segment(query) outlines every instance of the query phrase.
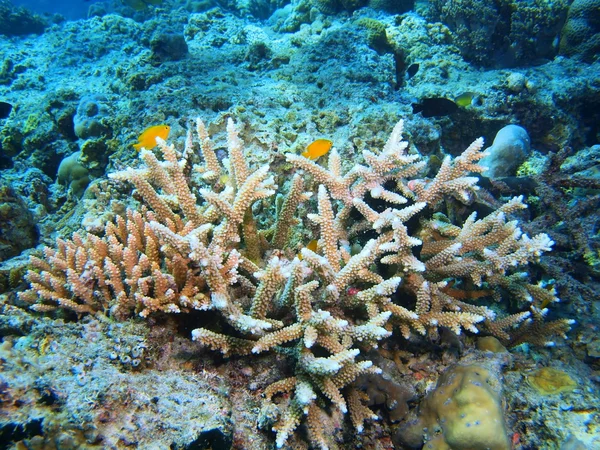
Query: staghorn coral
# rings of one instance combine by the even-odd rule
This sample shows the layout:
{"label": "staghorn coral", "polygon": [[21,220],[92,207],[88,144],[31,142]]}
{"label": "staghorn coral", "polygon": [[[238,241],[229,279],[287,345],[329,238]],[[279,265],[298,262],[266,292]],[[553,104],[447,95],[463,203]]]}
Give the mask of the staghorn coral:
{"label": "staghorn coral", "polygon": [[[484,156],[482,139],[475,141],[459,158],[446,157],[435,179],[417,178],[426,165],[419,155],[407,153],[408,144],[402,140],[403,121],[399,121],[381,152],[363,151],[364,161],[343,174],[340,154],[333,148],[326,168],[302,156],[287,154],[288,161],[306,175],[294,177],[287,199],[272,226],[273,236],[269,243],[257,229],[251,206],[258,200],[266,201],[277,191],[268,165],[250,168],[233,120],[227,122],[228,161],[221,165],[202,121],[195,122],[205,165],[194,164],[193,136],[189,132],[183,152],[157,138],[162,160],[149,150],[140,152],[142,165],[109,175],[115,181],[133,184],[144,206],[105,226],[103,235],[75,234],[71,240],[58,242],[57,250],[45,249],[45,259],[32,258],[33,269],[27,275],[32,287],[19,296],[39,312],[59,308],[85,313],[106,314],[121,321],[136,314],[145,317],[156,312],[179,313],[193,310],[214,310],[232,332],[225,334],[216,329],[198,328],[192,331],[192,339],[227,356],[279,351],[291,357],[290,376],[265,388],[260,424],[275,430],[277,447],[283,446],[302,422],[314,447],[332,448],[335,417],[346,415],[360,434],[366,421],[378,418],[367,406],[368,398],[354,382],[360,376],[381,372],[363,355],[398,328],[406,339],[414,332],[435,337],[441,325],[459,334],[463,328],[475,333],[482,329],[511,341],[510,327],[521,322],[526,332],[548,337],[549,332],[565,333],[568,323],[559,321],[544,329],[537,306],[556,299],[552,292],[531,284],[515,268],[535,261],[553,245],[545,233],[529,238],[507,217],[526,206],[518,196],[480,220],[473,212],[460,227],[432,211],[451,197],[468,204],[479,190],[471,173],[485,170],[476,162]],[[316,211],[306,217],[320,230],[317,250],[301,249],[302,260],[286,249],[289,228],[296,222],[295,209],[311,195],[303,189],[312,181],[316,188]],[[492,309],[462,300],[500,294],[504,290],[518,293],[533,304],[534,320],[526,320],[531,313],[525,312],[497,320]],[[422,217],[420,238],[412,236],[414,217]],[[361,250],[352,255],[350,243],[359,245]]]}

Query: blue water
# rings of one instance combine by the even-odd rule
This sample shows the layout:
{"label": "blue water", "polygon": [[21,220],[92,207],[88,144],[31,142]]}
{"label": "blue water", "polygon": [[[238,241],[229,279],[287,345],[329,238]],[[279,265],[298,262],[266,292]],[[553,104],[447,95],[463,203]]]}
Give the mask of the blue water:
{"label": "blue water", "polygon": [[44,14],[59,14],[70,20],[80,19],[87,17],[88,7],[97,0],[91,0],[87,1],[81,0],[62,0],[58,1],[50,0],[13,0],[13,5],[26,7],[37,13]]}

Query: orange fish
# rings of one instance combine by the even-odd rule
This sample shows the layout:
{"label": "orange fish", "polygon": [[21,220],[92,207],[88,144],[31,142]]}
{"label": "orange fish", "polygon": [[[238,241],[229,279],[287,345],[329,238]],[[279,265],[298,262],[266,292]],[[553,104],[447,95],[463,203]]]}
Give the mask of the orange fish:
{"label": "orange fish", "polygon": [[166,141],[170,131],[170,127],[167,125],[157,125],[155,126],[151,126],[144,130],[138,138],[138,143],[133,145],[134,148],[139,151],[142,147],[148,150],[153,149],[156,145],[156,138],[159,137]]}
{"label": "orange fish", "polygon": [[306,147],[306,149],[301,155],[307,158],[312,160],[316,160],[320,157],[328,153],[331,148],[332,148],[333,142],[327,139],[317,139]]}

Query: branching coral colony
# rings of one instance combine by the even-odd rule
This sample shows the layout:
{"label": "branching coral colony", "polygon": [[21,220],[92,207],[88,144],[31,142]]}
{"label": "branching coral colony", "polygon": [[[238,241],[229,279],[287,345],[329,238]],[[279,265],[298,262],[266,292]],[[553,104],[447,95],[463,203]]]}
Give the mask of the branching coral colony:
{"label": "branching coral colony", "polygon": [[[558,299],[553,291],[531,283],[516,269],[536,260],[554,244],[545,233],[529,239],[508,216],[525,207],[521,197],[514,198],[486,217],[478,220],[474,212],[458,227],[434,210],[450,196],[468,204],[478,189],[473,173],[482,173],[483,139],[478,139],[456,159],[446,157],[435,179],[417,178],[427,164],[419,155],[409,154],[402,138],[403,121],[398,122],[382,152],[363,151],[364,165],[356,165],[344,175],[338,151],[331,150],[327,168],[301,156],[288,154],[286,159],[312,179],[316,192],[316,212],[306,217],[319,228],[318,251],[302,248],[299,258],[287,244],[299,204],[310,199],[302,176],[296,174],[270,233],[258,233],[251,204],[274,195],[277,188],[267,166],[249,168],[235,125],[230,118],[227,125],[229,159],[220,163],[202,120],[196,123],[204,165],[191,164],[193,145],[190,131],[183,153],[157,138],[162,160],[150,151],[142,150],[143,167],[110,174],[111,179],[133,183],[144,205],[106,225],[104,235],[74,234],[71,240],[59,240],[57,249],[45,248],[45,258],[32,258],[33,269],[27,275],[32,287],[20,295],[36,312],[64,308],[81,313],[107,314],[120,321],[135,315],[145,317],[155,312],[178,313],[194,310],[216,310],[236,335],[224,335],[202,327],[194,330],[191,338],[226,355],[252,355],[286,344],[294,375],[271,384],[264,391],[263,417],[276,433],[276,445],[281,448],[303,420],[314,447],[329,448],[323,417],[328,408],[347,414],[356,430],[361,433],[365,420],[377,418],[365,405],[365,394],[352,386],[360,374],[380,372],[360,351],[374,347],[396,329],[407,339],[412,332],[435,335],[439,327],[494,334],[511,346],[525,341],[544,344],[552,334],[563,335],[570,328],[567,320],[543,324],[544,306]],[[461,300],[504,292],[528,301],[532,310],[497,319],[491,309]],[[407,220],[421,216],[419,238],[409,235]],[[415,304],[413,311],[390,298],[399,288],[410,304]],[[364,230],[374,237],[366,242]]]}

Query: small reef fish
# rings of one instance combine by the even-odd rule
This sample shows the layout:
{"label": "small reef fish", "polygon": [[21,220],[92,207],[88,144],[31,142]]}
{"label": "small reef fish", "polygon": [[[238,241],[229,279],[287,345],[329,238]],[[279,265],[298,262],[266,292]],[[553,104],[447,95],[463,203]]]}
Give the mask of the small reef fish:
{"label": "small reef fish", "polygon": [[439,170],[442,164],[442,160],[436,155],[431,155],[430,157],[429,155],[428,166],[430,171],[435,171],[436,174],[438,170]]}
{"label": "small reef fish", "polygon": [[[318,240],[311,240],[305,247],[305,248],[314,252],[317,252],[318,246]],[[301,252],[299,252],[297,256],[301,260],[303,259],[302,256]]]}
{"label": "small reef fish", "polygon": [[458,105],[453,101],[445,98],[437,97],[423,98],[420,103],[416,103],[412,104],[413,114],[422,113],[423,118],[438,117],[449,115],[458,110]]}
{"label": "small reef fish", "polygon": [[332,148],[333,142],[327,139],[317,139],[306,147],[306,150],[301,154],[302,156],[312,160],[316,160],[320,157],[328,153],[331,148]]}
{"label": "small reef fish", "polygon": [[149,6],[151,5],[156,6],[160,6],[163,2],[163,0],[121,0],[123,4],[124,4],[131,7],[132,8],[137,11],[141,11],[145,9]]}
{"label": "small reef fish", "polygon": [[132,146],[138,151],[140,151],[142,147],[148,150],[153,149],[156,145],[156,138],[159,137],[166,141],[170,131],[170,127],[167,125],[157,125],[149,127],[142,132],[138,138],[138,143]]}
{"label": "small reef fish", "polygon": [[419,65],[418,63],[414,63],[409,66],[408,67],[406,71],[407,77],[409,79],[413,77],[418,71],[420,66]]}
{"label": "small reef fish", "polygon": [[219,183],[222,185],[224,185],[228,183],[230,179],[230,175],[226,174],[222,174],[219,178]]}
{"label": "small reef fish", "polygon": [[475,94],[471,92],[466,92],[454,98],[454,102],[458,105],[462,107],[465,107],[471,105],[475,96]]}
{"label": "small reef fish", "polygon": [[12,106],[11,104],[6,102],[0,101],[0,119],[3,119],[7,118],[10,114],[12,110]]}

